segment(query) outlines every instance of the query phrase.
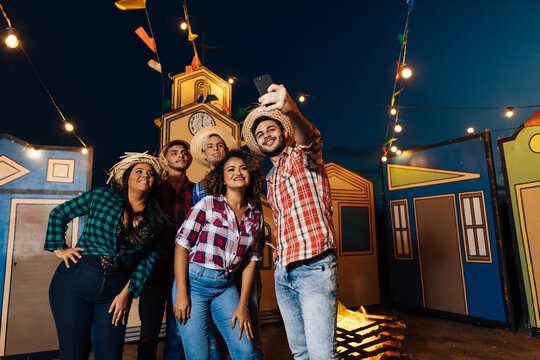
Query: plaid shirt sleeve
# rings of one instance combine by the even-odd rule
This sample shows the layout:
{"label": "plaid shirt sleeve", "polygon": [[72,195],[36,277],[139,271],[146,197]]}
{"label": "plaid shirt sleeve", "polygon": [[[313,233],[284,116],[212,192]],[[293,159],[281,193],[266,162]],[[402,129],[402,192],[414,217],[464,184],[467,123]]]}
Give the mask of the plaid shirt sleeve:
{"label": "plaid shirt sleeve", "polygon": [[202,186],[202,182],[197,182],[193,188],[193,205],[197,204],[198,202],[206,196],[206,194],[203,187]]}
{"label": "plaid shirt sleeve", "polygon": [[196,243],[200,233],[206,221],[206,215],[207,203],[213,201],[205,196],[204,201],[200,201],[192,207],[185,219],[176,236],[175,244],[186,248],[189,252]]}
{"label": "plaid shirt sleeve", "polygon": [[88,190],[82,194],[55,207],[50,213],[49,218],[44,249],[44,250],[51,251],[69,248],[65,241],[65,234],[67,230],[69,222],[75,218],[81,216],[88,214],[94,190]]}
{"label": "plaid shirt sleeve", "polygon": [[145,282],[150,276],[156,266],[159,259],[161,255],[161,244],[155,236],[152,240],[146,257],[140,262],[132,273],[130,277],[130,284],[128,289],[133,296],[133,298],[137,298],[139,295]]}
{"label": "plaid shirt sleeve", "polygon": [[300,158],[304,167],[312,170],[320,168],[323,164],[322,153],[322,146],[323,144],[321,135],[319,131],[313,125],[313,139],[310,145],[297,145],[294,149],[293,156]]}

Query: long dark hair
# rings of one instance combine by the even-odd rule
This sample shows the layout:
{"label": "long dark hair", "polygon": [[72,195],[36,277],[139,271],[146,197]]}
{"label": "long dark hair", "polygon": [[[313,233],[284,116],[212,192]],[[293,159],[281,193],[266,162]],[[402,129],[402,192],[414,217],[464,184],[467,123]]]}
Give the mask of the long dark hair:
{"label": "long dark hair", "polygon": [[245,200],[252,205],[258,207],[260,200],[260,194],[263,188],[263,177],[261,163],[255,156],[242,150],[231,150],[225,155],[224,159],[219,162],[214,169],[207,174],[202,181],[202,185],[207,195],[225,195],[227,190],[224,179],[224,166],[227,161],[232,158],[239,158],[243,160],[247,166],[250,177],[250,182],[246,190],[245,196]]}
{"label": "long dark hair", "polygon": [[[157,197],[157,190],[158,178],[156,174],[154,176],[154,183],[146,199],[146,206],[142,213],[143,219],[151,227],[152,233],[157,233],[163,226],[169,222],[167,217],[159,204]],[[122,185],[117,188],[117,190],[123,198],[123,206],[128,216],[126,229],[127,235],[137,235],[133,233],[133,222],[137,214],[133,210],[128,198],[128,184],[130,175],[134,167],[139,164],[135,164],[127,169],[122,176]]]}

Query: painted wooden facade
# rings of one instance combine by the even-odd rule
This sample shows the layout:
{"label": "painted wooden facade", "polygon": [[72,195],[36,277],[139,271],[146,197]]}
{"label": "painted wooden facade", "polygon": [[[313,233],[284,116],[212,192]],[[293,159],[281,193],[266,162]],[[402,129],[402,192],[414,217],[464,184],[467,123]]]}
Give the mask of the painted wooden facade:
{"label": "painted wooden facade", "polygon": [[[36,146],[6,134],[0,134],[0,253],[0,281],[2,286],[0,342],[0,356],[13,356],[23,354],[54,352],[58,349],[57,335],[49,304],[48,292],[50,281],[59,261],[52,253],[43,251],[45,236],[49,213],[55,206],[87,190],[90,186],[91,179],[93,150],[89,147],[87,155],[81,154],[81,148],[70,147]],[[74,246],[82,228],[81,219],[76,219],[69,225],[66,238]]]}
{"label": "painted wooden facade", "polygon": [[492,326],[509,328],[513,326],[507,275],[502,249],[493,162],[490,141],[490,132],[469,136],[426,147],[406,151],[400,156],[389,157],[387,163],[381,163],[387,222],[388,242],[391,255],[390,259],[393,296],[395,304],[422,309],[426,312],[457,319]]}
{"label": "painted wooden facade", "polygon": [[520,285],[526,325],[530,333],[539,336],[540,320],[540,227],[540,166],[538,166],[540,159],[540,110],[538,110],[510,137],[499,139],[499,149],[501,156],[506,192],[506,196],[510,214],[517,265],[520,275]]}

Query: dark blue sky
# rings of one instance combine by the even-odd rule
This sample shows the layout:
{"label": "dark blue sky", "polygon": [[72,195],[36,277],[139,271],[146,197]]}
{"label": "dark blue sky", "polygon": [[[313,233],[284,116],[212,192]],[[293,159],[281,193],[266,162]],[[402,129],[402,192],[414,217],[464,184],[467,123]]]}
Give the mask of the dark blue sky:
{"label": "dark blue sky", "polygon": [[[404,30],[407,8],[404,0],[294,1],[187,1],[194,33],[205,31],[208,44],[219,46],[219,51],[207,51],[205,65],[218,74],[229,74],[244,79],[233,86],[233,111],[255,101],[258,95],[251,81],[254,76],[269,72],[276,82],[285,84],[291,93],[301,92],[319,96],[300,105],[302,111],[323,133],[326,160],[335,160],[379,182],[378,167],[381,145],[388,121],[387,109],[350,102],[389,103],[400,45],[396,36]],[[103,171],[113,165],[124,151],[158,151],[160,131],[152,122],[161,113],[161,82],[159,74],[145,64],[154,55],[133,32],[140,24],[148,30],[144,10],[122,12],[110,1],[91,2],[85,7],[78,1],[45,1],[7,0],[2,3],[32,60],[66,117],[73,122],[79,135],[95,149],[93,186],[103,186],[106,178]],[[535,0],[416,0],[411,14],[407,63],[415,73],[407,82],[401,101],[403,105],[424,106],[495,106],[540,104],[540,33],[538,29],[539,1]],[[0,87],[1,131],[35,144],[79,146],[74,137],[64,131],[58,114],[43,91],[22,54],[2,47],[0,51]],[[501,110],[439,110],[405,109],[400,114],[407,123],[398,144],[403,148],[427,145],[463,136],[468,125],[480,130],[518,127],[535,109],[518,110],[512,119],[505,118]],[[177,29],[183,14],[181,0],[148,0],[147,5],[164,71],[173,74],[182,72],[193,56],[192,48],[186,45],[186,33]],[[509,135],[513,131],[499,131],[492,134],[494,144],[498,136]]]}

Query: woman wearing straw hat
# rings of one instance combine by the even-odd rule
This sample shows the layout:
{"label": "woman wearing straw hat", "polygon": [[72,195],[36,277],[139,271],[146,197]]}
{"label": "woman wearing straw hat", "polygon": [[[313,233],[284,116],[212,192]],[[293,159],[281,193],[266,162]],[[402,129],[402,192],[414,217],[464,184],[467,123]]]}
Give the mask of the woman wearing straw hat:
{"label": "woman wearing straw hat", "polygon": [[[255,263],[261,259],[260,231],[264,221],[262,213],[252,205],[258,198],[263,184],[263,179],[259,161],[250,154],[240,150],[233,150],[204,178],[203,183],[208,195],[192,208],[177,235],[175,255],[175,275],[176,283],[173,288],[174,312],[180,324],[180,329],[187,359],[208,359],[210,354],[208,332],[210,312],[214,322],[226,342],[232,359],[253,359],[254,351],[252,343],[253,333],[248,308],[248,304],[255,273]],[[240,296],[234,282],[234,274],[246,263],[242,275],[242,283]]]}
{"label": "woman wearing straw hat", "polygon": [[[90,348],[93,347],[94,359],[121,359],[127,320],[132,299],[138,296],[143,284],[151,273],[161,251],[159,243],[153,239],[167,220],[160,208],[155,194],[156,184],[162,169],[156,158],[145,153],[127,153],[120,162],[112,167],[109,180],[114,179],[117,185],[117,189],[101,188],[90,190],[56,207],[50,214],[44,250],[52,251],[62,260],[51,281],[49,295],[51,308],[57,329],[61,360],[88,359]],[[68,222],[79,216],[87,217],[83,232],[75,247],[71,248],[64,242]]]}

